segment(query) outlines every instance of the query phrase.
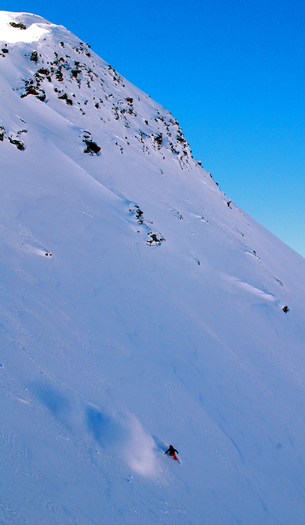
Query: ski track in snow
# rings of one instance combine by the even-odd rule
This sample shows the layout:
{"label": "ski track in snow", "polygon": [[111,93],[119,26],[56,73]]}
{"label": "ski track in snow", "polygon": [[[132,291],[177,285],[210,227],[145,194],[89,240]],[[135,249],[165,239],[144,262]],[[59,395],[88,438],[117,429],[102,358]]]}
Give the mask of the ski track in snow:
{"label": "ski track in snow", "polygon": [[222,277],[229,282],[231,282],[238,288],[256,296],[261,300],[273,303],[274,305],[278,306],[283,304],[277,297],[272,294],[267,293],[235,277],[225,276]]}

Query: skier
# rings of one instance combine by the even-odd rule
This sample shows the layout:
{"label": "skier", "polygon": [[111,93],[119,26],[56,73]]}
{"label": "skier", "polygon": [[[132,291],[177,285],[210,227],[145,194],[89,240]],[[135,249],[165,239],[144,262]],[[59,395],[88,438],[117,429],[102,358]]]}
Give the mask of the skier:
{"label": "skier", "polygon": [[179,453],[171,444],[168,449],[165,453],[165,455],[169,453],[169,455],[173,457],[175,460],[179,460],[178,459],[176,455],[176,453],[179,454]]}

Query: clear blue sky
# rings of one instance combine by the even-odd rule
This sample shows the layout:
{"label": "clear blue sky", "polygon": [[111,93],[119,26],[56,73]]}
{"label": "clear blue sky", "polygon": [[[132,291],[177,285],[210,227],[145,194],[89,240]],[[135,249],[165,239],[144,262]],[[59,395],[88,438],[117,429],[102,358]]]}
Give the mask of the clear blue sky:
{"label": "clear blue sky", "polygon": [[[77,4],[71,1],[42,3],[35,0],[14,0],[14,11],[33,12],[67,28],[91,45],[93,50],[123,75],[171,111],[178,120],[191,146],[195,158],[199,159],[229,197],[257,220],[294,249],[305,256],[305,101],[305,2],[297,0],[199,0],[187,2],[181,0],[127,1],[117,0],[102,2],[94,0]],[[12,10],[12,1],[2,0],[1,9]]]}

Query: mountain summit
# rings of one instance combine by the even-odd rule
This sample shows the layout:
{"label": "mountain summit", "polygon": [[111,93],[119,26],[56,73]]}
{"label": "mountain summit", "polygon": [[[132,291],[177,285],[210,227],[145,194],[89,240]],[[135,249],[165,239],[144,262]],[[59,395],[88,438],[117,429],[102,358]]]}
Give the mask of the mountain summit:
{"label": "mountain summit", "polygon": [[[0,171],[1,291],[0,414],[2,459],[0,465],[1,492],[0,521],[5,524],[125,524],[212,525],[303,524],[305,519],[304,328],[305,261],[228,199],[212,178],[192,156],[191,149],[175,117],[124,78],[69,31],[33,14],[0,12]],[[171,443],[179,452],[180,464],[164,454]]]}

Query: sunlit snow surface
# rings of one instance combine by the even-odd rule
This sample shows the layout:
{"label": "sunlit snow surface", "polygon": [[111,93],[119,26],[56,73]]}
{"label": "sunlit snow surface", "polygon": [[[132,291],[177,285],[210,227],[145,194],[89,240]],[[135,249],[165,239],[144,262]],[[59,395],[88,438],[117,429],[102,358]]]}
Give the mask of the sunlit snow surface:
{"label": "sunlit snow surface", "polygon": [[[1,28],[11,21],[24,24],[27,29],[10,26],[6,39],[0,31],[0,210],[1,262],[0,433],[0,522],[4,524],[119,524],[304,525],[305,516],[304,280],[305,261],[230,201],[204,169],[191,156],[190,149],[175,118],[94,54],[88,45],[60,26],[54,26],[34,15],[1,13]],[[170,443],[180,452],[181,465],[163,454]],[[26,37],[33,26],[45,31],[39,40]]]}
{"label": "sunlit snow surface", "polygon": [[[46,20],[40,17],[29,14],[19,13],[1,12],[0,27],[0,39],[8,43],[14,44],[15,43],[28,43],[37,41],[49,32],[49,28],[45,26],[53,27],[51,24],[46,22]],[[26,24],[29,20],[30,26],[23,30],[18,30],[10,25],[10,22],[18,23],[21,18]]]}

